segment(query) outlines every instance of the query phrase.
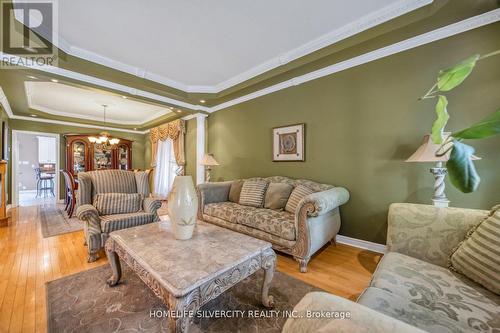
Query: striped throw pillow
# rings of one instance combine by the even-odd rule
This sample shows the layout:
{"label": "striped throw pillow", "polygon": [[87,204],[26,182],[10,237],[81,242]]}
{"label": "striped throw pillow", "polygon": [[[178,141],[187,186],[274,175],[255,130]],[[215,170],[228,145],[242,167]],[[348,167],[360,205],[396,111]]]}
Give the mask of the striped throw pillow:
{"label": "striped throw pillow", "polygon": [[137,212],[141,210],[142,198],[141,194],[137,193],[127,194],[129,193],[100,193],[95,196],[93,205],[97,210],[100,216],[101,215],[124,214]]}
{"label": "striped throw pillow", "polygon": [[450,264],[452,269],[466,276],[496,294],[500,294],[500,205],[496,205],[492,210],[487,218],[469,232],[467,238],[458,246],[456,251],[451,255]]}
{"label": "striped throw pillow", "polygon": [[256,180],[254,181],[246,181],[244,182],[240,193],[239,204],[247,206],[258,207],[258,208],[262,207],[265,195],[266,190],[269,184],[265,181]]}
{"label": "striped throw pillow", "polygon": [[285,207],[285,211],[292,213],[295,213],[296,210],[298,205],[303,198],[308,195],[314,193],[311,189],[307,187],[302,185],[297,185],[293,190],[289,198]]}

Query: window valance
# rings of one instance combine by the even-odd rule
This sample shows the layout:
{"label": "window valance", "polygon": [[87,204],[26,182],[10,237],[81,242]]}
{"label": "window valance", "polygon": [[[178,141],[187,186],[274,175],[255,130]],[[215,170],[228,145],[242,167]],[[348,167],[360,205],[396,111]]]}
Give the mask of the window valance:
{"label": "window valance", "polygon": [[164,141],[169,138],[175,141],[180,135],[184,134],[185,130],[185,121],[178,118],[177,120],[161,125],[157,127],[151,128],[150,133],[150,138],[152,143],[155,144],[159,141],[158,140]]}

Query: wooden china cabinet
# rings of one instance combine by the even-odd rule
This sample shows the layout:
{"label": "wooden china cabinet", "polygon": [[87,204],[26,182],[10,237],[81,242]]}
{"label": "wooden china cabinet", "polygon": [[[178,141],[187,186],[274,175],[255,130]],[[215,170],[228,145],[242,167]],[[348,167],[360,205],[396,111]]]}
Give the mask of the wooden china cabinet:
{"label": "wooden china cabinet", "polygon": [[66,170],[71,173],[76,178],[79,172],[98,170],[111,169],[132,170],[132,145],[133,141],[119,138],[119,143],[110,147],[106,147],[100,144],[92,143],[88,140],[88,136],[99,136],[97,135],[87,134],[83,135],[79,134],[65,134],[66,144]]}

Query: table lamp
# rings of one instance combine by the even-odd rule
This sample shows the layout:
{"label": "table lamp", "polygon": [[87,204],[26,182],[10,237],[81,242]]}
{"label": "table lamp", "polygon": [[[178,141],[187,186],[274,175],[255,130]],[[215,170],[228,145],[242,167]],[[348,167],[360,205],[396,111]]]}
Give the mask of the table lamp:
{"label": "table lamp", "polygon": [[[434,185],[434,194],[432,199],[434,206],[443,207],[448,207],[449,201],[445,194],[445,184],[444,182],[447,171],[446,167],[443,167],[443,163],[449,160],[450,150],[444,155],[440,156],[436,156],[436,152],[440,149],[441,145],[433,143],[430,135],[425,135],[422,143],[419,147],[405,162],[435,162],[437,163],[436,167],[431,168],[430,171],[433,175],[435,180]],[[451,134],[449,132],[443,133],[443,137],[446,138]]]}
{"label": "table lamp", "polygon": [[200,165],[205,166],[205,176],[206,182],[210,182],[210,177],[211,167],[214,166],[218,166],[219,164],[215,159],[213,156],[213,154],[205,154],[203,158],[200,163]]}

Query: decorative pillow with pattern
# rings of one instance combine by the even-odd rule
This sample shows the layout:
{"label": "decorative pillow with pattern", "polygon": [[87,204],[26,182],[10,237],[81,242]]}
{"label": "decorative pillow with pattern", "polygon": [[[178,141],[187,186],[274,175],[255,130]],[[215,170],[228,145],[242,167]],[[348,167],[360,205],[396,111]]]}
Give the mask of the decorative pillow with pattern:
{"label": "decorative pillow with pattern", "polygon": [[250,206],[259,208],[263,207],[264,198],[266,190],[268,186],[268,182],[260,180],[255,180],[253,181],[244,181],[241,191],[239,201],[240,205]]}
{"label": "decorative pillow with pattern", "polygon": [[292,185],[284,183],[270,183],[268,187],[266,192],[264,204],[264,208],[278,210],[283,210],[293,189]]}
{"label": "decorative pillow with pattern", "polygon": [[240,196],[242,188],[244,181],[242,180],[236,180],[232,182],[229,193],[229,201],[235,203],[239,203]]}
{"label": "decorative pillow with pattern", "polygon": [[500,294],[500,205],[496,205],[492,210],[487,218],[469,232],[467,237],[457,248],[450,257],[450,268],[462,274],[481,285],[485,288],[497,294]]}
{"label": "decorative pillow with pattern", "polygon": [[298,205],[303,198],[308,195],[314,193],[314,191],[307,187],[302,185],[297,185],[293,190],[289,198],[285,207],[285,210],[289,212],[294,214],[298,206]]}
{"label": "decorative pillow with pattern", "polygon": [[137,212],[141,210],[142,200],[142,195],[138,193],[134,193],[130,194],[126,193],[100,193],[95,196],[94,199],[93,205],[97,210],[100,216],[101,215],[124,214]]}

